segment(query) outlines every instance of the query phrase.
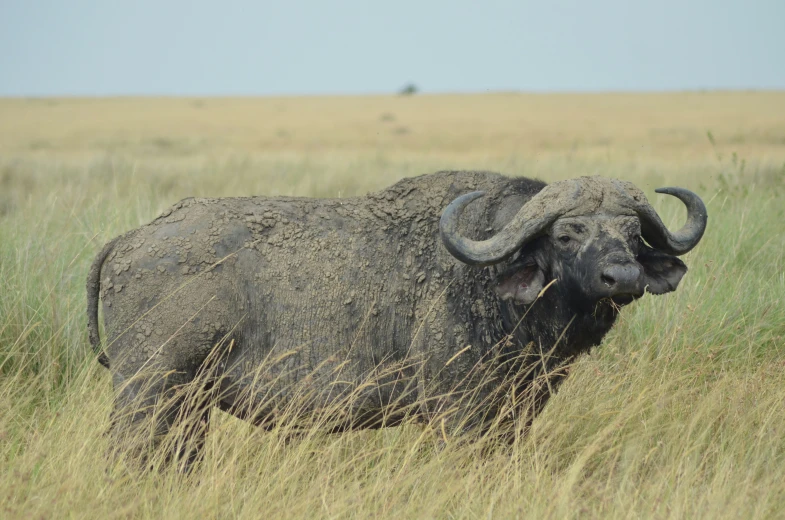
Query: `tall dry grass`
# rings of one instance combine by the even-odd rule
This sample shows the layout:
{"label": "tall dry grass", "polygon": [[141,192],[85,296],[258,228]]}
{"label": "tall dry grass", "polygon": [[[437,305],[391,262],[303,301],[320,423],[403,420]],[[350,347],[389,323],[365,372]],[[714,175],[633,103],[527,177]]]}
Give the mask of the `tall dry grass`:
{"label": "tall dry grass", "polygon": [[[245,517],[584,518],[778,518],[785,510],[785,305],[785,188],[785,125],[782,93],[694,94],[657,95],[535,96],[506,95],[433,97],[234,100],[0,100],[0,469],[0,515],[7,518]],[[671,227],[680,224],[684,212],[677,203],[653,194],[654,187],[675,183],[698,190],[711,211],[708,232],[699,247],[684,258],[690,269],[676,293],[661,297],[648,296],[627,309],[602,346],[573,365],[570,378],[523,439],[511,448],[492,451],[451,440],[440,448],[439,433],[413,426],[327,436],[314,431],[292,440],[285,428],[266,432],[217,412],[202,463],[185,477],[171,468],[140,475],[113,457],[107,430],[111,396],[108,374],[95,361],[86,341],[84,279],[91,258],[107,239],[146,222],[171,203],[186,196],[269,194],[348,196],[383,187],[396,179],[445,168],[485,168],[554,180],[593,172],[629,179],[641,186]]]}

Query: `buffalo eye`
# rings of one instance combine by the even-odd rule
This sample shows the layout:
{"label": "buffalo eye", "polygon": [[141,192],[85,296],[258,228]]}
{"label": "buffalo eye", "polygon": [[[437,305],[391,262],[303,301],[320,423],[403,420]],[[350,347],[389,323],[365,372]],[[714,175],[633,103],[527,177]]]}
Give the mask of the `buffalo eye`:
{"label": "buffalo eye", "polygon": [[565,244],[569,243],[571,239],[572,238],[567,235],[563,235],[559,237],[559,239],[560,241]]}

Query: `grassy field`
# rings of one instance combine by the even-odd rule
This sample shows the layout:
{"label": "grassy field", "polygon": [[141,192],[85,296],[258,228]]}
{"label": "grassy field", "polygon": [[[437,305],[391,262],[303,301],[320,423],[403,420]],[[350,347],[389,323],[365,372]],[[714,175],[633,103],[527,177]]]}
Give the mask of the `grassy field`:
{"label": "grassy field", "polygon": [[[496,94],[460,96],[232,99],[21,99],[0,101],[0,518],[370,518],[782,518],[785,508],[785,93],[718,93],[555,95]],[[567,382],[535,422],[531,434],[510,449],[483,455],[477,447],[450,443],[435,451],[433,434],[415,426],[341,435],[313,435],[286,445],[281,434],[263,432],[220,413],[202,465],[185,478],[170,470],[140,476],[106,460],[110,383],[107,372],[96,363],[87,343],[84,282],[92,256],[113,236],[144,223],[182,197],[265,194],[351,196],[386,186],[399,178],[448,168],[487,169],[554,180],[591,173],[624,178],[641,186],[669,226],[679,226],[685,214],[679,202],[653,194],[656,187],[675,183],[699,191],[710,209],[709,227],[702,243],[684,258],[690,269],[676,293],[661,297],[648,296],[629,308],[601,347],[577,361]]]}

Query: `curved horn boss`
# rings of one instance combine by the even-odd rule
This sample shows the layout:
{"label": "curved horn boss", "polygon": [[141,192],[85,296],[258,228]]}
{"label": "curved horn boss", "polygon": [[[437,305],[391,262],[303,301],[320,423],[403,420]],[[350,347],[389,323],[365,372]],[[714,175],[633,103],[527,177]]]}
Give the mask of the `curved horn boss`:
{"label": "curved horn boss", "polygon": [[[485,240],[476,241],[463,236],[458,231],[458,222],[465,208],[472,202],[484,196],[486,192],[476,191],[459,196],[446,207],[441,216],[439,229],[442,240],[447,250],[460,261],[470,265],[483,266],[490,265],[503,261],[542,232],[560,216],[571,209],[580,197],[580,188],[575,180],[554,183],[546,187],[521,207],[515,216],[495,235]],[[565,189],[565,184],[575,185],[573,190]],[[564,195],[569,193],[573,194],[570,199]]]}
{"label": "curved horn boss", "polygon": [[655,248],[669,254],[682,255],[694,248],[702,238],[707,224],[707,210],[699,196],[687,189],[676,187],[658,188],[656,192],[676,196],[686,205],[688,214],[687,221],[681,229],[675,232],[669,231],[641,191],[629,182],[593,177],[585,177],[552,183],[525,204],[506,226],[489,239],[476,241],[461,235],[458,231],[458,222],[467,206],[486,194],[480,190],[456,197],[444,210],[440,222],[440,234],[445,247],[455,258],[469,265],[486,266],[500,262],[511,256],[525,244],[540,234],[560,216],[592,213],[607,205],[626,210],[637,215],[640,221],[642,237]]}

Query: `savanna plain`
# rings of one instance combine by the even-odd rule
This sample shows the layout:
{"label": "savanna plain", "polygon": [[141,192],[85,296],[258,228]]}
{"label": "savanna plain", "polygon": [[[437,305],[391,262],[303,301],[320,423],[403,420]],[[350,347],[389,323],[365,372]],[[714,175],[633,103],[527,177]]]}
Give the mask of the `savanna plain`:
{"label": "savanna plain", "polygon": [[[785,92],[694,92],[665,94],[515,94],[203,99],[0,99],[0,518],[783,518],[785,508]],[[670,228],[680,227],[686,212],[677,200],[653,193],[656,187],[678,185],[697,191],[708,205],[709,225],[702,243],[683,258],[690,268],[676,292],[658,297],[649,295],[628,307],[602,345],[573,364],[569,378],[526,435],[509,447],[487,450],[418,425],[335,435],[312,432],[292,442],[280,430],[264,431],[217,411],[202,463],[185,476],[168,467],[142,474],[113,457],[106,432],[112,396],[109,376],[87,344],[84,280],[92,258],[109,238],[148,222],[178,200],[190,196],[284,195],[346,197],[381,189],[400,178],[446,169],[487,169],[551,181],[588,174],[625,178],[642,188]]]}

